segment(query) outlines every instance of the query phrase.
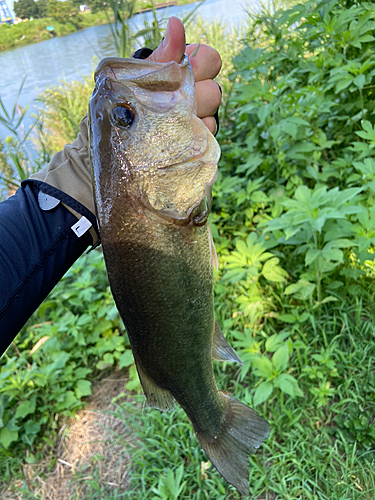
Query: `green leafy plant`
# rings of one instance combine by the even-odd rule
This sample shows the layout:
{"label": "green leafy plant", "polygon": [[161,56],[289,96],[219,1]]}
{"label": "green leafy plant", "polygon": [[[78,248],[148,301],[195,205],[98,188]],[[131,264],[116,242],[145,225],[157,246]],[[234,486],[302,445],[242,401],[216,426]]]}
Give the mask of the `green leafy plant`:
{"label": "green leafy plant", "polygon": [[2,142],[0,139],[0,200],[15,191],[21,181],[27,178],[43,164],[45,159],[45,151],[42,149],[38,150],[34,150],[28,140],[34,128],[33,124],[25,130],[23,122],[28,106],[24,108],[19,106],[18,102],[25,80],[23,80],[16,97],[11,111],[8,112],[0,96],[0,122],[10,134]]}
{"label": "green leafy plant", "polygon": [[261,286],[261,279],[263,278],[270,282],[281,283],[285,281],[287,274],[279,264],[279,258],[267,250],[275,246],[275,242],[272,239],[267,241],[265,237],[258,238],[255,232],[251,232],[245,242],[241,239],[236,240],[236,249],[230,253],[225,258],[225,272],[222,278],[223,282],[231,282],[239,293],[235,300],[239,305],[240,309],[246,316],[256,313],[257,309],[266,307],[266,301],[262,295]]}
{"label": "green leafy plant", "polygon": [[[282,215],[267,223],[267,231],[281,231],[282,235],[279,239],[280,243],[297,246],[297,253],[304,254],[306,271],[302,277],[304,281],[300,281],[286,288],[285,294],[301,293],[301,287],[305,293],[304,299],[311,297],[316,288],[318,302],[322,301],[322,293],[321,286],[324,276],[331,272],[344,262],[344,254],[343,249],[356,247],[356,243],[349,239],[342,237],[343,227],[339,221],[347,221],[345,235],[350,236],[355,233],[351,226],[349,216],[362,213],[366,210],[355,201],[355,197],[361,192],[362,188],[350,188],[340,191],[337,187],[329,190],[324,186],[317,186],[313,191],[305,186],[299,186],[296,191],[293,199],[286,200],[282,203],[286,208],[286,212]],[[309,272],[313,277],[316,284],[309,282]],[[327,297],[323,300],[335,300],[335,297]]]}
{"label": "green leafy plant", "polygon": [[290,340],[284,341],[291,334],[288,331],[271,335],[265,342],[264,347],[264,354],[261,350],[261,343],[253,339],[249,331],[245,331],[244,335],[236,334],[236,338],[235,345],[240,348],[240,352],[241,358],[244,362],[244,366],[241,372],[241,376],[245,377],[251,368],[254,374],[262,380],[258,383],[254,392],[252,402],[256,406],[269,399],[276,389],[280,389],[282,393],[289,395],[293,398],[297,396],[304,396],[295,377],[288,372],[290,368],[290,356],[293,351],[293,342]]}
{"label": "green leafy plant", "polygon": [[79,132],[79,126],[82,119],[87,111],[87,105],[92,93],[92,76],[84,78],[82,81],[73,80],[73,82],[61,81],[59,85],[50,87],[37,97],[37,103],[42,105],[38,108],[38,113],[36,125],[37,139],[34,140],[34,146],[39,149],[42,148],[51,156],[58,151],[62,150],[67,143],[72,143],[76,138]]}
{"label": "green leafy plant", "polygon": [[154,487],[152,491],[156,494],[155,499],[172,500],[177,500],[184,491],[186,486],[187,481],[182,481],[184,473],[184,467],[182,463],[175,471],[168,469],[164,475],[160,477],[157,489]]}
{"label": "green leafy plant", "polygon": [[[347,5],[333,0],[299,4],[287,10],[264,10],[256,16],[247,36],[247,45],[234,60],[236,72],[232,78],[237,82],[228,103],[227,128],[222,132],[223,150],[222,170],[223,177],[218,187],[224,189],[218,200],[223,209],[214,216],[219,235],[221,225],[229,226],[232,233],[246,237],[250,229],[261,235],[271,230],[279,243],[277,254],[281,265],[293,279],[284,292],[301,302],[309,301],[309,307],[337,299],[350,281],[366,275],[365,262],[373,259],[372,209],[374,201],[373,186],[374,128],[373,111],[375,76],[372,27],[375,17],[374,5],[364,2],[351,2]],[[252,184],[259,186],[256,201],[248,187]],[[232,190],[225,188],[230,181]],[[293,268],[286,264],[293,261]]]}
{"label": "green leafy plant", "polygon": [[[41,458],[43,444],[50,444],[60,418],[72,415],[85,404],[83,399],[91,394],[93,375],[98,376],[101,371],[117,366],[121,369],[128,368],[134,363],[126,335],[109,289],[102,253],[96,250],[84,256],[69,271],[29,321],[29,326],[25,327],[0,361],[0,465],[11,449],[14,454],[27,449],[35,457]],[[130,380],[133,389],[139,389],[139,379],[133,374]]]}
{"label": "green leafy plant", "polygon": [[[144,27],[136,32],[132,27],[130,21],[137,11],[137,0],[123,0],[117,1],[113,0],[109,0],[109,4],[114,18],[114,24],[110,26],[113,42],[119,57],[129,57],[135,46],[136,42],[153,50],[160,44],[167,22],[167,17],[162,18],[157,15],[156,8],[156,0],[150,0],[149,6],[152,12],[152,20],[150,21],[144,15],[142,20]],[[183,24],[187,27],[191,21],[196,11],[205,0],[203,0],[182,19]],[[110,23],[110,16],[107,12],[108,22]]]}

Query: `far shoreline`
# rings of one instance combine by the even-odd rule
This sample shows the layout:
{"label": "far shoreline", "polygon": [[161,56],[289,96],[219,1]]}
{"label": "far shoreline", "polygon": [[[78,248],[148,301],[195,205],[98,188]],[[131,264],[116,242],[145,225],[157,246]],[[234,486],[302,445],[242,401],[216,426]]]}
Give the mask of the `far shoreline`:
{"label": "far shoreline", "polygon": [[[78,13],[77,17],[65,23],[62,23],[51,18],[45,18],[30,20],[11,25],[5,24],[0,24],[0,53],[13,49],[19,48],[44,41],[56,37],[60,37],[84,30],[94,26],[113,24],[114,20],[113,14],[109,16],[109,22],[105,12],[101,11],[94,14],[89,11],[84,13]],[[176,6],[190,5],[198,0],[171,0],[167,1],[163,0],[156,0],[156,8],[158,9]],[[137,9],[136,15],[150,11],[150,9]],[[54,26],[53,32],[47,31],[47,26]]]}

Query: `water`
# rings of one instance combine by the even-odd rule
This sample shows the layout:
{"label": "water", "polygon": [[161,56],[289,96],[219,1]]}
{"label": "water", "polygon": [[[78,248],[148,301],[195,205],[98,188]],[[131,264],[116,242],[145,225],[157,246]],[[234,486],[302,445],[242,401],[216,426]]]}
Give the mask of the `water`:
{"label": "water", "polygon": [[[89,75],[101,58],[115,55],[110,29],[108,25],[102,25],[89,28],[64,37],[55,38],[39,43],[0,53],[0,96],[8,111],[12,108],[22,81],[26,78],[23,89],[18,101],[22,108],[30,103],[47,87],[58,84],[59,80],[65,79],[71,81]],[[199,15],[209,22],[214,19],[219,19],[230,25],[237,25],[246,18],[245,8],[250,5],[256,8],[257,0],[208,0],[198,9]],[[157,11],[161,17],[173,15],[182,18],[198,4],[191,4],[186,6],[177,6]],[[134,22],[140,29],[143,25],[141,16],[135,16]],[[31,123],[30,112],[24,125]],[[35,102],[29,107],[31,111],[35,111]]]}

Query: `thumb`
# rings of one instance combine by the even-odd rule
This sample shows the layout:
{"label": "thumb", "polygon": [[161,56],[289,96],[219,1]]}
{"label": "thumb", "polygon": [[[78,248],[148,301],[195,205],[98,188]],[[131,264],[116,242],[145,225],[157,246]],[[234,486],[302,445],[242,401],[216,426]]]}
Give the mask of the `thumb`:
{"label": "thumb", "polygon": [[157,62],[167,62],[174,61],[178,63],[182,60],[186,48],[185,31],[183,24],[177,17],[171,17],[168,22],[166,29],[164,38],[157,48],[147,59]]}

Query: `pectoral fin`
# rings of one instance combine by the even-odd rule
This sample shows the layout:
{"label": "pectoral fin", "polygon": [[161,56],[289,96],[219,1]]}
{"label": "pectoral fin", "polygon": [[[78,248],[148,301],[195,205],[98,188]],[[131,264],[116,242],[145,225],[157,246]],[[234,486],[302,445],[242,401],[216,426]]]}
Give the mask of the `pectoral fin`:
{"label": "pectoral fin", "polygon": [[209,228],[209,240],[211,252],[213,266],[217,271],[219,266],[218,262],[218,258],[215,246],[212,235],[212,232],[210,226],[208,226]]}
{"label": "pectoral fin", "polygon": [[234,350],[229,344],[225,338],[216,320],[215,319],[215,324],[214,331],[212,349],[212,356],[215,360],[222,361],[230,361],[238,363],[242,365],[243,363],[237,354]]}
{"label": "pectoral fin", "polygon": [[146,373],[143,368],[141,362],[134,356],[136,366],[140,381],[149,406],[156,408],[162,411],[173,409],[174,405],[174,399],[170,391],[159,387],[155,383]]}

